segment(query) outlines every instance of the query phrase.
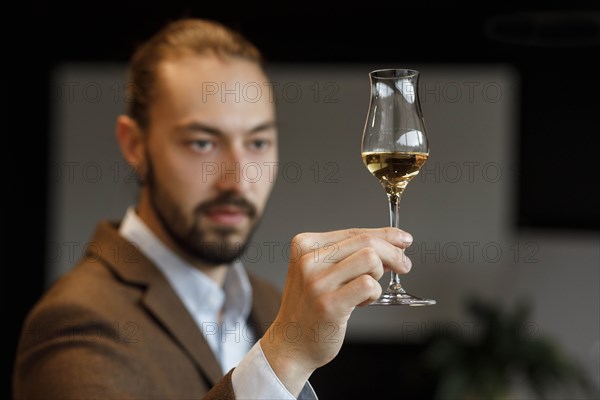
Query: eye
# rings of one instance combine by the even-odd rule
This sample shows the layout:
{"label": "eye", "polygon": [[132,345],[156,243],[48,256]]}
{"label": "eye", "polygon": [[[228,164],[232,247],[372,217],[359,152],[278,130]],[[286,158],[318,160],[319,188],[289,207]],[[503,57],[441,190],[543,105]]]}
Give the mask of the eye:
{"label": "eye", "polygon": [[191,142],[190,143],[190,147],[191,145],[192,149],[198,152],[205,153],[210,151],[215,147],[215,143],[213,141],[209,140],[195,140]]}
{"label": "eye", "polygon": [[269,148],[272,144],[271,140],[259,138],[250,141],[249,144],[250,149],[257,151],[263,151]]}

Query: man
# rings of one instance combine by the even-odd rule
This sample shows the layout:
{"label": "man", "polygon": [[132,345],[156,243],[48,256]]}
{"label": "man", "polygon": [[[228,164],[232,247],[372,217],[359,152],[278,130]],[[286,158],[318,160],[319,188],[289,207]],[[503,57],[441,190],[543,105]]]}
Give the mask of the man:
{"label": "man", "polygon": [[[13,379],[15,399],[133,398],[138,399],[245,398],[316,398],[308,380],[313,371],[331,361],[339,351],[352,310],[376,300],[382,291],[377,279],[390,267],[400,274],[410,270],[410,260],[402,253],[412,240],[409,234],[396,229],[354,229],[297,235],[289,246],[292,250],[285,288],[281,297],[276,288],[247,272],[238,260],[264,210],[273,182],[266,170],[277,163],[277,136],[274,104],[269,94],[248,102],[234,96],[207,96],[209,90],[259,85],[266,94],[269,89],[257,49],[240,35],[210,21],[187,19],[170,23],[136,51],[130,64],[131,98],[127,115],[118,116],[116,130],[123,156],[138,172],[142,188],[137,206],[130,208],[121,222],[101,221],[88,247],[89,251],[76,267],[54,284],[29,314],[20,340]],[[265,167],[259,179],[244,179],[240,171],[248,164]],[[321,258],[325,246],[336,249],[334,260]]]}

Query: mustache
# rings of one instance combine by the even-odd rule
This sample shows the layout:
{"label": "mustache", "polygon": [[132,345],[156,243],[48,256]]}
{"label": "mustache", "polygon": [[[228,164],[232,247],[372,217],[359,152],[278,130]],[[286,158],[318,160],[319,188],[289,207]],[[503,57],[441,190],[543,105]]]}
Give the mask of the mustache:
{"label": "mustache", "polygon": [[246,212],[248,216],[252,218],[257,215],[257,210],[255,206],[249,201],[245,198],[235,193],[227,192],[222,194],[216,198],[202,203],[196,208],[195,212],[198,214],[209,211],[212,208],[225,205],[234,206],[241,209]]}

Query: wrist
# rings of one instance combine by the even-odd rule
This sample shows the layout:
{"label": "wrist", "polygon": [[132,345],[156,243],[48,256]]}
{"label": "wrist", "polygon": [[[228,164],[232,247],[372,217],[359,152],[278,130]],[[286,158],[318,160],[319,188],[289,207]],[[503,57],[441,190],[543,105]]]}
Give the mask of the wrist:
{"label": "wrist", "polygon": [[286,343],[275,339],[272,331],[267,333],[261,338],[260,343],[261,349],[270,366],[277,377],[293,396],[296,398],[316,368],[308,367],[301,362],[302,358],[301,356],[302,352],[301,348],[296,344]]}

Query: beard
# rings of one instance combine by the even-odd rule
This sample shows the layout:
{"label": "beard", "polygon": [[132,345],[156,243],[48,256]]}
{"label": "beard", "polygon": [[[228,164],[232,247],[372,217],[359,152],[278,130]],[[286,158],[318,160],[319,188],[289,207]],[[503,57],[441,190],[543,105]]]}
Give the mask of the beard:
{"label": "beard", "polygon": [[[242,196],[234,192],[224,192],[216,198],[201,203],[194,208],[191,216],[186,215],[175,199],[166,192],[157,181],[154,172],[152,160],[147,152],[147,174],[143,184],[147,184],[150,194],[150,202],[160,222],[167,233],[177,246],[193,257],[208,265],[230,264],[241,256],[248,245],[250,238],[258,226],[259,219],[256,207]],[[246,213],[250,221],[250,227],[245,235],[239,240],[234,240],[232,236],[244,234],[234,227],[206,227],[202,225],[201,216],[212,208],[224,205],[233,205]]]}

